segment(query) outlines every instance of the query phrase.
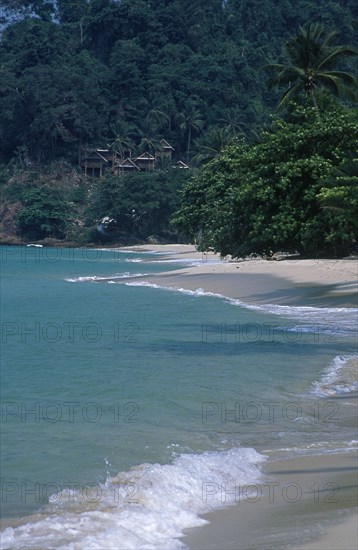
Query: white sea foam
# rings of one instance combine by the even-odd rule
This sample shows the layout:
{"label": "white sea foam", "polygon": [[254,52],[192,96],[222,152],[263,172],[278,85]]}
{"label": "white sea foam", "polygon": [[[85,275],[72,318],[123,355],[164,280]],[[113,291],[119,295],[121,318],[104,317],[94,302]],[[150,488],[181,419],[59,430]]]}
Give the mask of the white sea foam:
{"label": "white sea foam", "polygon": [[177,455],[172,464],[143,464],[121,473],[98,486],[94,494],[77,491],[64,490],[52,496],[43,516],[15,528],[9,527],[2,532],[2,549],[46,548],[59,548],[68,550],[113,549],[174,549],[187,547],[179,539],[186,528],[203,525],[207,522],[199,516],[211,510],[234,504],[236,497],[231,492],[262,479],[260,465],[266,458],[251,448],[234,448],[229,450],[196,454]]}
{"label": "white sea foam", "polygon": [[336,356],[332,362],[327,368],[320,379],[313,383],[312,393],[321,397],[324,397],[352,392],[358,390],[357,378],[358,370],[358,356],[354,355],[344,355],[342,356]]}
{"label": "white sea foam", "polygon": [[118,279],[144,277],[148,275],[147,273],[137,273],[133,274],[133,273],[126,272],[124,273],[117,274],[110,276],[98,276],[96,275],[82,276],[71,278],[64,279],[68,282],[76,283],[83,282],[99,282],[106,281],[113,282]]}
{"label": "white sea foam", "polygon": [[234,305],[243,306],[248,308],[267,312],[275,315],[293,318],[306,323],[306,329],[308,332],[311,324],[311,330],[316,330],[317,323],[328,326],[334,324],[338,329],[345,330],[352,330],[356,331],[357,327],[357,308],[324,308],[305,306],[288,306],[271,304],[257,305],[250,305],[234,300],[229,301]]}
{"label": "white sea foam", "polygon": [[[312,332],[317,333],[317,330],[321,330],[323,335],[328,339],[339,335],[339,333],[356,333],[357,329],[358,311],[356,308],[324,308],[305,306],[287,306],[272,304],[259,304],[261,305],[248,304],[240,300],[231,298],[222,294],[207,291],[202,288],[191,290],[160,285],[146,281],[125,282],[129,286],[139,286],[148,287],[186,294],[199,297],[212,297],[221,299],[234,306],[272,314],[282,317],[287,317],[300,321],[299,325],[301,332]],[[295,330],[294,324],[291,329]]]}
{"label": "white sea foam", "polygon": [[125,284],[128,286],[139,286],[159,289],[168,291],[177,292],[189,295],[201,297],[202,296],[214,297],[228,300],[229,298],[221,294],[207,291],[201,288],[199,288],[193,291],[188,289],[180,288],[169,287],[161,285],[147,281],[136,281],[132,282],[126,282]]}
{"label": "white sea foam", "polygon": [[209,265],[215,265],[220,264],[223,262],[220,260],[210,260],[194,258],[177,258],[173,259],[169,259],[155,260],[150,261],[146,260],[146,263],[159,264],[171,263],[182,264],[186,264],[190,266],[191,267],[196,267],[204,265],[202,264]]}

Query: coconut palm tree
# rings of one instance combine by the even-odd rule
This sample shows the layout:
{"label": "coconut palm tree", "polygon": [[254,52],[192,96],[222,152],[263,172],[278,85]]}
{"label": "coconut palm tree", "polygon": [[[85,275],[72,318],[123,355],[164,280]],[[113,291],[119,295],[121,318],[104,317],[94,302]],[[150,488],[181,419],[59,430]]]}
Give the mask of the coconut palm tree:
{"label": "coconut palm tree", "polygon": [[227,109],[223,116],[219,120],[219,122],[224,125],[224,130],[235,135],[245,134],[248,129],[248,125],[244,122],[242,113],[239,109],[235,108]]}
{"label": "coconut palm tree", "polygon": [[303,91],[308,93],[315,108],[319,114],[315,92],[320,87],[327,89],[337,96],[344,95],[353,100],[357,97],[357,80],[351,73],[343,71],[333,70],[345,56],[354,56],[358,54],[357,50],[349,46],[334,44],[339,34],[335,31],[328,33],[322,25],[310,23],[306,28],[300,27],[298,35],[286,42],[286,50],[291,63],[287,65],[283,64],[269,64],[264,67],[273,70],[276,74],[268,83],[272,86],[288,86],[281,98],[278,107],[285,105],[289,100]]}
{"label": "coconut palm tree", "polygon": [[192,159],[194,163],[199,164],[208,162],[218,156],[219,156],[223,149],[233,142],[236,137],[235,133],[225,128],[211,127],[207,133],[195,140],[195,147],[198,152]]}
{"label": "coconut palm tree", "polygon": [[118,120],[110,125],[110,129],[113,137],[109,145],[111,149],[119,154],[122,159],[125,152],[133,150],[134,144],[132,140],[128,135],[134,130],[131,126]]}
{"label": "coconut palm tree", "polygon": [[141,126],[138,130],[138,136],[140,140],[138,147],[139,152],[143,153],[147,151],[152,154],[161,149],[161,145],[158,136],[158,128],[156,124],[151,123],[149,118],[147,116],[142,122]]}
{"label": "coconut palm tree", "polygon": [[148,120],[158,126],[158,128],[162,128],[165,124],[167,124],[169,120],[169,116],[164,112],[155,106],[152,106],[147,115]]}
{"label": "coconut palm tree", "polygon": [[187,134],[187,151],[186,158],[187,162],[189,161],[190,145],[191,145],[192,131],[199,131],[203,127],[204,123],[200,112],[193,104],[189,103],[186,107],[184,112],[180,113],[180,129],[184,130]]}

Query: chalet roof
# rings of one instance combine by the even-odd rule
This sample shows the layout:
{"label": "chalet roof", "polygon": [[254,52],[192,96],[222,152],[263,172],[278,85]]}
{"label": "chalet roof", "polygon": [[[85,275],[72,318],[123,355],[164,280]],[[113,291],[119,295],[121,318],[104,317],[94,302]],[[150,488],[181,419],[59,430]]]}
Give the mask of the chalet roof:
{"label": "chalet roof", "polygon": [[108,160],[98,151],[100,150],[94,150],[87,153],[86,153],[84,157],[82,157],[81,162],[84,162],[85,160],[92,159],[100,159],[107,163],[108,163]]}
{"label": "chalet roof", "polygon": [[164,150],[165,149],[170,149],[174,151],[174,149],[165,139],[161,139],[163,140],[160,140],[160,143]]}
{"label": "chalet roof", "polygon": [[155,160],[154,156],[147,152],[144,153],[136,158],[135,160]]}
{"label": "chalet roof", "polygon": [[177,168],[189,169],[189,166],[182,161],[180,159],[175,165],[176,169]]}
{"label": "chalet roof", "polygon": [[131,168],[139,170],[141,169],[129,158],[127,158],[117,164],[116,163],[116,167],[123,168]]}

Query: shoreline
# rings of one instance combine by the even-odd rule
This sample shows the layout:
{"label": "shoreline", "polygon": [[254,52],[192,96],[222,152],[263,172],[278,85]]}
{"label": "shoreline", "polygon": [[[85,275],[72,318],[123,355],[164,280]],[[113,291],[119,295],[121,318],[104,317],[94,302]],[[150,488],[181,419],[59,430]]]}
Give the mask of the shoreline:
{"label": "shoreline", "polygon": [[[357,505],[356,482],[356,462],[357,458],[355,453],[341,453],[343,454],[303,456],[289,459],[269,460],[263,465],[263,472],[266,478],[262,483],[252,484],[253,498],[234,504],[230,507],[208,513],[202,517],[210,522],[202,527],[187,529],[182,540],[192,550],[256,550],[261,547],[270,550],[289,548],[300,550],[336,550],[340,549],[355,550],[358,535],[355,511]],[[228,499],[232,496],[228,493]]]}
{"label": "shoreline", "polygon": [[[281,487],[288,483],[298,483],[302,490],[302,496],[297,503],[284,502],[280,499],[269,502],[268,495],[263,492],[262,497],[255,503],[234,503],[230,507],[208,513],[202,516],[210,522],[205,526],[187,530],[181,540],[192,550],[244,550],[262,548],[294,548],[298,550],[322,550],[355,549],[358,535],[356,518],[354,512],[357,501],[357,456],[354,452],[329,455],[314,455],[275,460],[272,456],[262,469]],[[199,288],[253,305],[269,304],[302,307],[357,308],[357,286],[358,264],[356,259],[330,260],[295,260],[268,261],[262,259],[221,261],[220,257],[212,253],[203,254],[190,245],[145,245],[120,249],[161,255],[162,261],[173,260],[178,261],[178,269],[151,276],[136,278],[136,282],[147,281],[163,287],[195,291]],[[339,502],[329,502],[330,482],[340,489]],[[312,487],[323,487],[329,490],[316,502],[312,502]],[[279,532],[282,528],[282,515],[287,517],[287,533],[282,533],[280,540],[275,541],[275,525]],[[301,528],[303,535],[297,538]],[[182,260],[185,267],[179,265]],[[254,543],[253,532],[256,538]]]}
{"label": "shoreline", "polygon": [[[353,514],[357,501],[356,487],[357,481],[356,455],[351,450],[345,450],[332,454],[297,456],[293,458],[282,458],[274,451],[257,451],[269,456],[267,462],[263,464],[262,494],[258,500],[235,502],[230,507],[218,509],[201,516],[209,522],[201,527],[187,529],[180,539],[191,550],[273,550],[292,548],[298,550],[355,550],[357,537],[357,523]],[[122,284],[148,281],[164,288],[194,290],[198,289],[228,297],[248,305],[260,306],[271,304],[285,306],[328,308],[357,308],[357,260],[301,260],[297,259],[274,261],[260,259],[234,260],[221,259],[217,254],[198,252],[192,245],[140,245],[133,247],[115,248],[111,250],[149,255],[144,260],[160,262],[162,271],[141,277],[100,278],[103,282],[113,280]],[[288,484],[296,484],[303,490],[297,501],[282,498],[282,489]],[[353,393],[346,393],[329,398],[353,405]],[[272,502],[264,480],[277,484],[279,490]],[[347,309],[338,314],[347,316]],[[333,482],[333,502],[331,487]]]}
{"label": "shoreline", "polygon": [[198,289],[223,295],[250,305],[259,305],[268,304],[307,307],[318,307],[353,308],[358,306],[358,263],[358,259],[328,260],[308,260],[290,259],[278,261],[270,261],[259,259],[221,261],[219,256],[213,253],[200,253],[191,245],[141,245],[137,247],[122,247],[119,251],[143,252],[163,255],[161,261],[174,260],[188,265],[174,270],[144,277],[136,277],[137,282],[147,281],[164,287],[194,291]]}

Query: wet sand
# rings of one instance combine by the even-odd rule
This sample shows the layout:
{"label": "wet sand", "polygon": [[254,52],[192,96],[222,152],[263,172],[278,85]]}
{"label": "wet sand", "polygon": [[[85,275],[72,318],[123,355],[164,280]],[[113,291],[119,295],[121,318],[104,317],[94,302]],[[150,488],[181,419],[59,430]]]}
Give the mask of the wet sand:
{"label": "wet sand", "polygon": [[[210,513],[204,517],[210,522],[205,526],[188,530],[183,541],[192,550],[245,550],[291,548],[306,550],[356,549],[358,540],[356,508],[357,504],[357,454],[348,453],[314,456],[302,456],[288,460],[275,460],[272,455],[266,464],[265,470],[266,480],[256,488],[259,493],[256,500],[239,502],[228,508]],[[157,253],[164,263],[168,259],[182,261],[187,267],[153,276],[147,276],[141,279],[167,288],[194,290],[201,289],[239,300],[248,304],[274,304],[278,305],[349,308],[357,306],[357,288],[358,266],[357,259],[329,260],[322,259],[312,260],[287,259],[280,261],[269,261],[261,259],[242,261],[223,260],[213,253],[203,254],[190,245],[144,245],[131,250]]]}
{"label": "wet sand", "polygon": [[[212,253],[205,254],[196,251],[193,245],[143,245],[133,249],[129,247],[124,249],[156,253],[163,262],[169,259],[186,262],[189,266],[158,275],[135,278],[137,282],[144,280],[163,286],[173,288],[183,288],[194,291],[201,288],[207,291],[221,294],[251,304],[269,304],[323,307],[358,307],[357,294],[358,264],[357,259],[345,260],[303,260],[289,259],[281,261],[270,261],[259,259],[241,261],[221,260],[219,256]],[[195,261],[195,266],[190,265],[189,259]]]}
{"label": "wet sand", "polygon": [[[187,530],[184,542],[192,550],[254,550],[258,549],[273,550],[286,548],[309,549],[357,549],[357,525],[356,516],[357,496],[357,457],[353,452],[339,455],[306,456],[288,460],[269,461],[264,468],[267,478],[252,488],[253,495],[250,500],[239,502],[236,506],[211,513],[204,516],[210,523],[203,527]],[[228,502],[231,495],[227,495]]]}

